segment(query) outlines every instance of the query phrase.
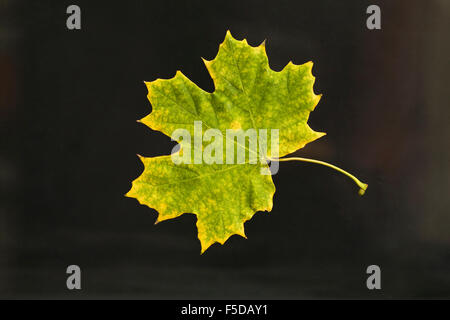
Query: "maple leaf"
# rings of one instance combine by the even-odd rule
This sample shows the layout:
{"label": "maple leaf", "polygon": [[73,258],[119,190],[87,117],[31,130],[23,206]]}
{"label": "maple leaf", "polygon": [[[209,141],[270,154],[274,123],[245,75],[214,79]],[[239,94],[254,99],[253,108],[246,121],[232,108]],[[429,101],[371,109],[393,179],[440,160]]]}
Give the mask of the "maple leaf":
{"label": "maple leaf", "polygon": [[[152,82],[145,82],[148,89],[148,98],[153,108],[152,112],[140,121],[144,124],[169,136],[176,130],[182,128],[195,135],[194,121],[201,121],[205,130],[213,128],[220,130],[224,136],[227,129],[279,129],[278,157],[282,157],[301,148],[326,134],[311,129],[307,123],[310,113],[318,103],[321,96],[314,93],[313,86],[315,79],[312,73],[313,62],[297,65],[289,62],[281,72],[273,71],[269,66],[264,43],[256,47],[248,45],[246,40],[238,41],[228,31],[216,57],[212,61],[203,60],[214,82],[215,90],[212,94],[202,90],[179,71],[170,79],[158,79]],[[230,236],[237,234],[245,237],[244,224],[258,211],[271,211],[275,189],[267,162],[252,164],[247,161],[242,164],[227,164],[185,163],[175,164],[170,155],[150,158],[140,157],[144,165],[144,171],[132,184],[131,190],[125,196],[136,198],[141,203],[157,210],[159,214],[156,222],[174,218],[186,213],[196,214],[198,234],[202,253],[215,242],[224,243]],[[345,173],[357,182],[363,193],[367,186],[343,170],[321,161],[301,158],[273,158],[273,151],[269,145],[266,156],[273,161],[301,160],[323,164]],[[193,142],[178,139],[181,154]],[[249,151],[245,146],[237,144],[237,148],[244,148]],[[202,141],[203,147],[207,145],[207,141]]]}

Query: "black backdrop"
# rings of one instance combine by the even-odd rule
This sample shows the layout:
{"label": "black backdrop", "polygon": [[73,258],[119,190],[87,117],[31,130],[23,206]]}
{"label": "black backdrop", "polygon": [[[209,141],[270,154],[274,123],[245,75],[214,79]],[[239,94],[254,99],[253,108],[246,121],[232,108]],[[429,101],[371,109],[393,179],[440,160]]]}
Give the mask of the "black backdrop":
{"label": "black backdrop", "polygon": [[[363,298],[450,297],[449,166],[449,115],[447,93],[449,69],[448,21],[450,6],[444,1],[175,1],[131,0],[127,1],[74,1],[82,10],[82,30],[69,32],[66,27],[68,1],[5,1],[1,3],[2,30],[1,63],[0,254],[0,298]],[[173,145],[169,138],[135,122],[151,111],[143,81],[172,77],[178,69],[205,90],[212,91],[214,86],[200,58],[213,58],[228,28],[237,39],[247,38],[253,46],[265,40],[271,68],[279,71],[290,60],[297,64],[314,60],[315,92],[324,96],[310,118],[311,127],[328,135],[294,154],[325,160],[348,169],[370,185],[366,195],[359,198],[356,186],[347,178],[327,168],[304,163],[283,163],[274,179],[277,189],[272,213],[258,213],[245,225],[248,240],[234,236],[223,246],[216,244],[201,256],[194,215],[190,214],[153,226],[157,212],[123,196],[143,169],[135,154],[150,156],[168,154]],[[369,291],[366,287],[366,267],[374,263],[382,267],[382,291]],[[82,268],[82,291],[66,290],[66,266],[75,264]],[[371,31],[366,28],[366,7],[377,3],[382,9],[382,30]]]}

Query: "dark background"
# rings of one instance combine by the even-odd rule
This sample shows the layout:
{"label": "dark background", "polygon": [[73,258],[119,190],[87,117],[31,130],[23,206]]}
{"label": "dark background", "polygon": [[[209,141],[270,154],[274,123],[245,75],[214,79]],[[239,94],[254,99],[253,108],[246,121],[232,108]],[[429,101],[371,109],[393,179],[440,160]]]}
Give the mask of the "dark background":
{"label": "dark background", "polygon": [[[232,298],[450,298],[449,126],[450,120],[448,89],[450,69],[449,60],[450,2],[445,0],[423,1],[244,1],[32,1],[2,0],[0,4],[0,298]],[[214,86],[200,58],[213,59],[228,28],[237,39],[247,38],[253,46],[265,40],[271,68],[279,71],[291,60],[297,64],[314,60],[315,92],[324,96],[310,118],[311,127],[328,135],[294,154],[329,161],[349,170],[370,185],[365,196],[360,198],[352,181],[330,169],[306,163],[284,162],[274,180],[277,189],[272,213],[258,213],[245,225],[248,241],[235,235],[223,246],[215,244],[201,256],[194,215],[190,214],[153,226],[157,212],[123,196],[144,169],[135,154],[150,156],[169,154],[173,143],[164,135],[135,122],[152,111],[143,82],[172,77],[178,69],[205,90],[212,91]],[[77,3],[82,10],[82,30],[69,32],[66,27],[66,6]],[[66,290],[66,266],[75,264],[82,268],[82,291]],[[375,263],[382,269],[382,290],[369,291],[366,287],[366,268]],[[366,7],[378,3],[382,12],[382,31],[366,29]]]}

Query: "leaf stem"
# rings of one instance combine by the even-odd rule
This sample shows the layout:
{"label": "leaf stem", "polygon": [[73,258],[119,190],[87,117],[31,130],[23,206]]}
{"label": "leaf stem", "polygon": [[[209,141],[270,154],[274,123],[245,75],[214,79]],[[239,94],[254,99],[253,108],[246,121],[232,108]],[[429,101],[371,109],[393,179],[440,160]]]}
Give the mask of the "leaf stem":
{"label": "leaf stem", "polygon": [[360,189],[358,193],[362,196],[365,192],[369,185],[362,182],[354,176],[348,172],[336,166],[326,162],[318,160],[306,158],[298,157],[292,157],[290,158],[273,158],[269,160],[274,161],[300,161],[313,163],[323,165],[331,168],[347,176],[353,180],[359,187]]}

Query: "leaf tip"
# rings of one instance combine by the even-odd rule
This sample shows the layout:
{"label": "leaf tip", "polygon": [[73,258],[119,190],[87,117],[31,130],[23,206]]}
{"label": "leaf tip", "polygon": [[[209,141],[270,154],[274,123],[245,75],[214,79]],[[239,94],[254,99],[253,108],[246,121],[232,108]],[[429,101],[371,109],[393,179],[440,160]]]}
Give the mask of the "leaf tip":
{"label": "leaf tip", "polygon": [[211,242],[209,243],[203,243],[201,239],[200,240],[201,244],[201,248],[200,255],[203,255],[204,253],[212,244]]}
{"label": "leaf tip", "polygon": [[224,41],[220,44],[219,48],[224,45],[225,45],[226,42],[233,41],[239,41],[230,33],[232,32],[228,29],[225,36]]}
{"label": "leaf tip", "polygon": [[202,60],[206,67],[207,67],[211,64],[212,60],[208,60],[202,57],[201,58]]}
{"label": "leaf tip", "polygon": [[144,163],[145,157],[139,154],[136,154],[136,155],[139,159],[139,161],[140,159],[142,163]]}
{"label": "leaf tip", "polygon": [[244,239],[248,239],[246,235],[244,230],[237,232],[236,234],[244,238]]}

